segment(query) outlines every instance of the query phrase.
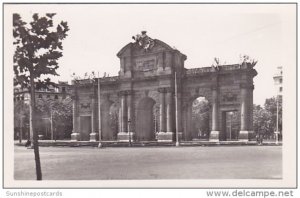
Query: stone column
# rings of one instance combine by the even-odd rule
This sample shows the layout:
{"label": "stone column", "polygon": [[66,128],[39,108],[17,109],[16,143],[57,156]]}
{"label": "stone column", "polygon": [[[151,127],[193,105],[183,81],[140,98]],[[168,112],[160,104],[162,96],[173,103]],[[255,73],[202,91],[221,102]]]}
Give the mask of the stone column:
{"label": "stone column", "polygon": [[72,82],[73,86],[74,93],[72,97],[73,103],[73,130],[71,136],[71,141],[78,141],[80,140],[79,125],[80,118],[78,116],[78,101],[79,99],[77,93],[77,86],[75,81]]}
{"label": "stone column", "polygon": [[91,109],[92,107],[91,112],[91,126],[90,141],[97,141],[97,134],[95,130],[96,129],[95,125],[96,123],[95,121],[97,109],[96,108],[95,101],[95,97],[93,94],[91,97]]}
{"label": "stone column", "polygon": [[[119,93],[120,97],[121,108],[120,111],[120,122],[121,128],[118,134],[118,140],[120,141],[124,141],[128,142],[129,141],[128,128],[128,115],[127,95],[128,91],[122,91]],[[131,109],[129,113],[131,117]],[[132,106],[128,107],[131,108],[131,107]]]}
{"label": "stone column", "polygon": [[251,125],[253,124],[251,123],[250,123],[252,119],[250,118],[252,114],[251,115],[251,111],[254,109],[250,107],[253,100],[251,97],[253,97],[253,93],[249,93],[253,91],[253,85],[249,85],[245,83],[240,85],[241,103],[241,127],[239,135],[239,140],[246,141],[248,141],[251,135],[251,133],[253,133]]}
{"label": "stone column", "polygon": [[192,104],[189,103],[186,109],[186,115],[185,120],[186,118],[186,127],[185,136],[185,140],[191,140],[191,133],[192,117]]}
{"label": "stone column", "polygon": [[170,90],[170,88],[159,88],[160,106],[160,131],[157,136],[159,142],[172,142],[173,140],[173,135],[172,128],[173,130],[172,121],[172,107],[171,109],[172,101],[172,94]]}
{"label": "stone column", "polygon": [[121,131],[123,132],[127,132],[127,107],[126,100],[126,96],[124,93],[121,97],[121,107],[122,111],[121,109],[122,113],[122,127]]}
{"label": "stone column", "polygon": [[132,101],[132,92],[130,91],[128,91],[127,96],[127,129],[128,135],[130,135],[131,140],[133,140],[133,136],[134,134],[132,128],[133,121],[133,117],[132,114],[133,116]]}
{"label": "stone column", "polygon": [[212,131],[211,131],[209,140],[212,141],[219,141],[220,132],[219,129],[219,107],[218,94],[218,90],[217,86],[213,86],[212,89],[212,123]]}
{"label": "stone column", "polygon": [[181,97],[181,93],[177,93],[177,101],[178,99],[177,106],[177,112],[178,110],[177,117],[177,124],[176,128],[177,126],[177,131],[179,136],[179,140],[182,139],[183,128],[182,127],[182,107],[181,103],[182,101]]}
{"label": "stone column", "polygon": [[167,128],[167,132],[173,132],[173,116],[172,99],[172,91],[171,93],[169,89],[168,92],[166,94],[166,116]]}
{"label": "stone column", "polygon": [[165,121],[166,123],[165,114],[165,94],[163,89],[161,89],[159,90],[159,94],[160,110],[160,119],[159,117],[160,125],[160,130],[158,131],[162,132],[166,132],[165,123],[166,125]]}

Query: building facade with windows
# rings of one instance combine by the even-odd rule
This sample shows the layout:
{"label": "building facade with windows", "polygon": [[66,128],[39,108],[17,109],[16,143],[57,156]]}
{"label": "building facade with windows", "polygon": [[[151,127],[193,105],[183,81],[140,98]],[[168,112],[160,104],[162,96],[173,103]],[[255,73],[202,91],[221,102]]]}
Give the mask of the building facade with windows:
{"label": "building facade with windows", "polygon": [[[30,96],[30,92],[27,88],[23,89],[16,87],[14,89],[14,128],[15,130],[14,135],[15,139],[28,139],[29,135],[29,119],[30,113],[29,115]],[[56,84],[56,87],[50,86],[46,89],[40,89],[36,90],[35,94],[35,98],[36,104],[40,104],[42,106],[47,106],[52,101],[56,102],[61,101],[67,99],[71,101],[72,90],[72,86],[68,82],[60,81]],[[36,119],[36,124],[39,135],[45,138],[50,139],[54,138],[50,134],[53,129],[53,125],[51,114],[47,108],[43,108],[44,110],[43,112],[39,112],[39,114]]]}

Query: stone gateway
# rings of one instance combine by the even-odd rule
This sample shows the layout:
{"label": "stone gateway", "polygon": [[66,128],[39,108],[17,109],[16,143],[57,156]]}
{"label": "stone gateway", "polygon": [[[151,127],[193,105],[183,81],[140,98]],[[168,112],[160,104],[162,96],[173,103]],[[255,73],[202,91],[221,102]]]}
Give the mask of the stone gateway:
{"label": "stone gateway", "polygon": [[220,65],[200,68],[186,69],[184,63],[187,57],[179,51],[159,40],[149,38],[144,30],[142,35],[137,35],[134,42],[128,44],[119,51],[117,55],[120,60],[120,70],[118,76],[78,80],[73,81],[74,92],[73,97],[73,131],[71,137],[73,141],[153,141],[166,142],[175,141],[176,131],[180,140],[191,141],[196,133],[191,126],[193,101],[199,97],[205,97],[209,105],[209,126],[210,130],[206,137],[208,141],[224,141],[229,140],[227,132],[228,112],[235,112],[237,116],[238,128],[236,136],[237,140],[247,141],[253,138],[253,79],[257,74],[252,64],[245,61],[241,64],[227,65]]}

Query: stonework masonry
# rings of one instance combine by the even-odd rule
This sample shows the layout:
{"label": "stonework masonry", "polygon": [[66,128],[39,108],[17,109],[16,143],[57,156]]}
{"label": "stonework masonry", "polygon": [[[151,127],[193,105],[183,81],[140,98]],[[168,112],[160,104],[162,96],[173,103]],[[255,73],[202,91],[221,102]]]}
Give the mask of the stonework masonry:
{"label": "stonework masonry", "polygon": [[[183,66],[187,57],[179,51],[172,48],[160,40],[152,39],[150,49],[137,42],[129,43],[119,51],[117,55],[120,60],[120,70],[118,76],[73,81],[74,96],[73,113],[73,126],[72,141],[97,141],[101,135],[101,141],[155,141],[168,142],[175,141],[175,132],[180,133],[181,140],[191,140],[192,102],[199,97],[205,97],[210,105],[210,128],[209,141],[215,141],[226,140],[224,127],[222,123],[226,122],[224,113],[234,111],[239,114],[240,131],[238,135],[239,140],[247,141],[253,138],[253,78],[258,74],[250,63],[227,65],[188,69]],[[175,71],[177,78],[177,83],[178,116],[175,115]],[[100,105],[98,95],[98,83],[100,87]],[[99,105],[101,114],[99,124]]]}

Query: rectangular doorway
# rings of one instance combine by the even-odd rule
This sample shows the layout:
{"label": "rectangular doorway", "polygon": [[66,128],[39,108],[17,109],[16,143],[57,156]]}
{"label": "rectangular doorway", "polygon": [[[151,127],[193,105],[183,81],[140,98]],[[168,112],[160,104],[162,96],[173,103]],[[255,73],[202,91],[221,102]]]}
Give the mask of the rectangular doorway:
{"label": "rectangular doorway", "polygon": [[81,140],[84,141],[89,141],[90,138],[89,135],[91,132],[91,116],[80,116],[80,132]]}
{"label": "rectangular doorway", "polygon": [[226,141],[233,141],[238,140],[239,129],[239,125],[238,112],[235,110],[231,110],[233,111],[226,111],[222,112],[222,131],[221,140]]}

